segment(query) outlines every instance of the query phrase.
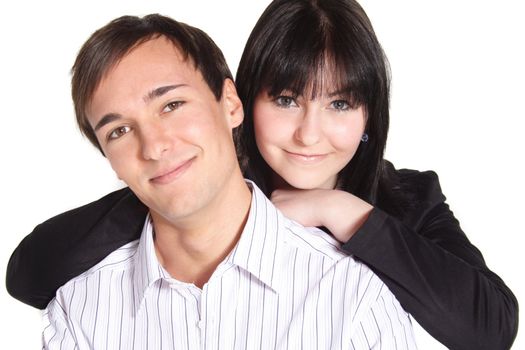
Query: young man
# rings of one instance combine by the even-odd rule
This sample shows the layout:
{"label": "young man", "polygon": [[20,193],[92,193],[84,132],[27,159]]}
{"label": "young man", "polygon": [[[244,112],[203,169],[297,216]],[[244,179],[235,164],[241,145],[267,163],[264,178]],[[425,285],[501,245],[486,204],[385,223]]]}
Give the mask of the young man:
{"label": "young man", "polygon": [[243,119],[242,106],[221,52],[202,31],[159,15],[141,17],[121,17],[95,32],[82,48],[73,67],[72,89],[77,119],[81,129],[106,157],[117,174],[149,209],[140,240],[130,243],[115,251],[94,267],[61,287],[45,312],[44,347],[51,349],[197,349],[281,349],[325,349],[415,348],[410,321],[392,294],[368,268],[340,252],[335,241],[321,231],[309,232],[281,215],[254,184],[243,179],[235,153],[231,132]]}

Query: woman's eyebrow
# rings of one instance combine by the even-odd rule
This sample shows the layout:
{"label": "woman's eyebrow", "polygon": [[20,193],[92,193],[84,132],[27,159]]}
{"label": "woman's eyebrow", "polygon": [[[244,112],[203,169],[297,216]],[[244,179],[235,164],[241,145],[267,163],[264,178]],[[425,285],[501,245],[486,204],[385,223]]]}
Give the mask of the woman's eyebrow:
{"label": "woman's eyebrow", "polygon": [[332,92],[327,93],[327,97],[332,98],[330,97],[345,95],[343,96],[349,95],[348,90],[349,89],[343,88]]}

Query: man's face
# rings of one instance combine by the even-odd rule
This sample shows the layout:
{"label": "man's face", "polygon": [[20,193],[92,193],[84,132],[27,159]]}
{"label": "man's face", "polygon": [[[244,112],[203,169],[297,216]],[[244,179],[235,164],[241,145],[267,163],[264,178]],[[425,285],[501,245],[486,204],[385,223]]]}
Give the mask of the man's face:
{"label": "man's face", "polygon": [[237,96],[232,82],[228,80],[224,83],[222,99],[218,101],[190,60],[185,61],[177,48],[167,38],[161,37],[143,43],[131,51],[108,72],[97,88],[87,111],[88,119],[94,129],[99,142],[114,171],[149,208],[154,218],[159,216],[171,222],[197,214],[219,200],[220,194],[227,190],[228,184],[238,166],[232,139],[232,129],[242,122],[242,106]]}

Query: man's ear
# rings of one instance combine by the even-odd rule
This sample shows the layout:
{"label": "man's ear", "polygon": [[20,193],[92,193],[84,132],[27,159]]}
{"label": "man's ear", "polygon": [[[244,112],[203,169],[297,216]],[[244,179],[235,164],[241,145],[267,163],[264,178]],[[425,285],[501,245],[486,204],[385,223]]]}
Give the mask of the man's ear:
{"label": "man's ear", "polygon": [[232,129],[237,127],[242,123],[244,116],[243,108],[242,103],[237,93],[236,88],[234,82],[230,79],[225,79],[223,85],[222,98],[224,107],[226,111],[228,117],[228,121]]}

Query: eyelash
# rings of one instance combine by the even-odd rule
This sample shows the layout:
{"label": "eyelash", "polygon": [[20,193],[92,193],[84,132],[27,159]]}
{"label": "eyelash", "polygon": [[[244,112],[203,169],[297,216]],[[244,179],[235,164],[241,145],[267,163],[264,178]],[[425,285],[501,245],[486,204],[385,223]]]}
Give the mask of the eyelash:
{"label": "eyelash", "polygon": [[[336,101],[332,101],[330,105],[337,111],[346,111],[352,108],[349,102],[345,100],[334,100]],[[344,107],[336,107],[336,104],[344,104]]]}
{"label": "eyelash", "polygon": [[[108,134],[107,139],[109,141],[115,140],[130,132],[131,131],[131,127],[127,126],[120,126],[114,129]],[[122,132],[123,129],[125,129],[125,132]]]}
{"label": "eyelash", "polygon": [[[282,95],[278,96],[273,100],[275,104],[279,107],[284,108],[289,108],[295,106],[293,105],[297,106],[297,102],[296,102],[294,97],[286,95]],[[338,100],[335,100],[330,103],[331,108],[332,108],[338,112],[342,112],[350,110],[352,108],[351,104],[347,101],[342,99]],[[340,107],[335,106],[338,104],[343,104],[343,106],[338,106]],[[284,100],[286,99],[288,103],[284,103],[283,100]]]}
{"label": "eyelash", "polygon": [[[163,112],[170,112],[175,110],[179,108],[185,104],[185,101],[174,101],[167,104],[166,105],[163,110]],[[167,111],[165,110],[168,109]]]}
{"label": "eyelash", "polygon": [[[131,131],[131,127],[127,126],[120,126],[114,129],[108,134],[107,139],[109,141],[115,140],[130,132]],[[176,110],[186,103],[184,102],[186,101],[172,101],[174,102],[167,103],[163,109],[163,113],[168,113],[172,111]]]}
{"label": "eyelash", "polygon": [[[278,96],[273,100],[275,104],[279,107],[284,108],[289,108],[293,106],[292,103],[296,105],[298,105],[297,104],[294,97],[285,95],[282,95]],[[288,100],[290,103],[287,104],[282,102],[284,99]]]}

